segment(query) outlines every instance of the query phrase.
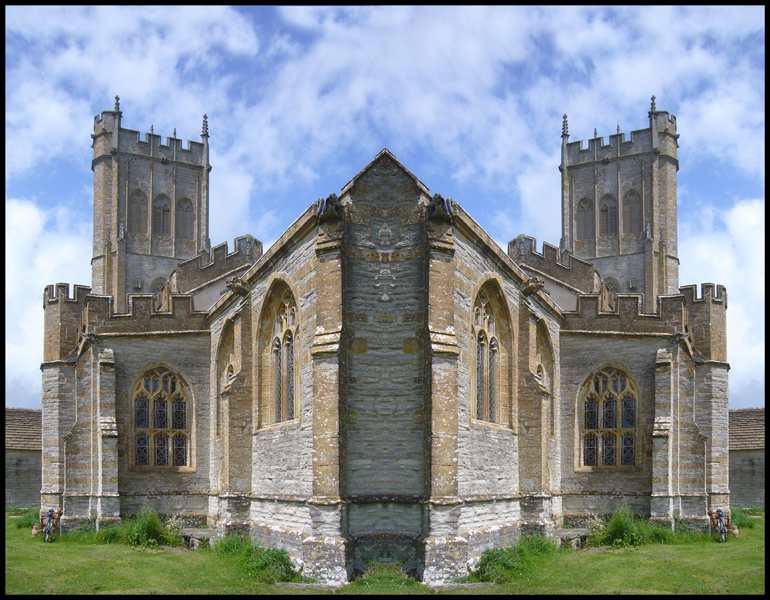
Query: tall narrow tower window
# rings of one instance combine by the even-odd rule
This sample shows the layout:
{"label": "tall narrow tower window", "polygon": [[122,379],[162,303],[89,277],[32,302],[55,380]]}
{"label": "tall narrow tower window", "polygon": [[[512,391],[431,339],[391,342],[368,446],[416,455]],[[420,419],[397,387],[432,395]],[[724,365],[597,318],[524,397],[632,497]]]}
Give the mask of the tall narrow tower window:
{"label": "tall narrow tower window", "polygon": [[192,204],[187,198],[177,205],[176,220],[176,234],[180,239],[190,240],[194,239],[194,213]]}
{"label": "tall narrow tower window", "polygon": [[632,189],[625,197],[623,208],[623,213],[624,233],[637,233],[641,232],[642,226],[642,205],[638,194]]}
{"label": "tall narrow tower window", "polygon": [[500,382],[505,380],[500,377],[501,361],[501,349],[506,344],[508,329],[504,327],[500,329],[496,313],[501,313],[496,299],[493,305],[491,298],[497,298],[497,290],[486,287],[478,293],[473,310],[474,317],[473,334],[475,361],[475,371],[472,375],[475,395],[471,405],[472,412],[476,419],[491,422],[498,422],[502,409],[499,400],[500,394]]}
{"label": "tall narrow tower window", "polygon": [[577,239],[580,240],[590,239],[594,237],[594,216],[593,203],[589,200],[585,198],[579,202],[576,215],[577,227]]}
{"label": "tall narrow tower window", "polygon": [[618,231],[618,219],[617,202],[614,197],[607,195],[602,199],[602,203],[600,211],[600,236],[604,237],[609,236],[617,235]]}

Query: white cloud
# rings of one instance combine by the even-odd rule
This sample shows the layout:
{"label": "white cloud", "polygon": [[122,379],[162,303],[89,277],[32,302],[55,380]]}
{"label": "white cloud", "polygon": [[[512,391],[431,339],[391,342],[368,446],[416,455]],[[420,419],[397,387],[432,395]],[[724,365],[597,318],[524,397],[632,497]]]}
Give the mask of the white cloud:
{"label": "white cloud", "polygon": [[[32,407],[39,406],[41,383],[39,366],[42,359],[43,327],[42,293],[45,286],[68,280],[73,284],[88,284],[90,280],[90,267],[88,261],[82,259],[91,255],[90,223],[74,221],[65,209],[46,211],[30,200],[8,199],[6,203],[6,391],[14,389],[14,397],[8,399],[13,405]],[[70,295],[74,291],[70,285]]]}
{"label": "white cloud", "polygon": [[701,207],[698,220],[681,225],[679,239],[680,285],[707,282],[725,285],[728,296],[728,360],[731,364],[730,379],[731,407],[762,406],[765,400],[748,395],[760,383],[764,389],[765,375],[764,365],[765,263],[765,200],[754,199],[737,201],[728,211],[711,206]]}

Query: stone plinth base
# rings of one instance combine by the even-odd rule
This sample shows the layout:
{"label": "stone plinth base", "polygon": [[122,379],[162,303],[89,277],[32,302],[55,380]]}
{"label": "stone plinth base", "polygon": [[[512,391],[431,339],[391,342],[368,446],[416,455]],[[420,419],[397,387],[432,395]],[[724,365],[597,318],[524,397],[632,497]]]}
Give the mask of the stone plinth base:
{"label": "stone plinth base", "polygon": [[303,575],[316,579],[321,583],[332,586],[342,586],[348,582],[345,559],[346,559],[346,540],[341,537],[322,537],[308,537],[302,540],[302,559]]}
{"label": "stone plinth base", "polygon": [[429,537],[424,540],[424,568],[422,580],[426,585],[433,586],[447,585],[457,579],[468,575],[468,540],[462,537],[448,536],[444,537]]}

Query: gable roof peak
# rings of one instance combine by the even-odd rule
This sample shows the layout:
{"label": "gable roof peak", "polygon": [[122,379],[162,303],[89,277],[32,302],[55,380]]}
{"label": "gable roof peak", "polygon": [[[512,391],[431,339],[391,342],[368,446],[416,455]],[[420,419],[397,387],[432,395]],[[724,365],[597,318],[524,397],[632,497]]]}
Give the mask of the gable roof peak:
{"label": "gable roof peak", "polygon": [[377,155],[342,188],[341,195],[343,195],[349,191],[360,177],[377,163],[384,158],[388,158],[394,162],[398,167],[414,180],[419,189],[428,196],[430,196],[429,188],[422,182],[397,159],[393,153],[384,147]]}

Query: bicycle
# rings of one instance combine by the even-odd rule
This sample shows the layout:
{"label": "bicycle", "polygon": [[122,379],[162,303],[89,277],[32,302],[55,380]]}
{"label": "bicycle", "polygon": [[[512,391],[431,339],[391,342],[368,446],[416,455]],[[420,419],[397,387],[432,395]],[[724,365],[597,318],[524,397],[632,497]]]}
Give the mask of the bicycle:
{"label": "bicycle", "polygon": [[727,542],[727,528],[725,524],[723,511],[719,508],[716,512],[715,529],[716,533],[717,541],[722,542]]}
{"label": "bicycle", "polygon": [[52,542],[55,534],[57,522],[56,524],[55,513],[54,509],[49,509],[46,516],[45,523],[43,530],[44,535],[42,540],[45,542]]}

